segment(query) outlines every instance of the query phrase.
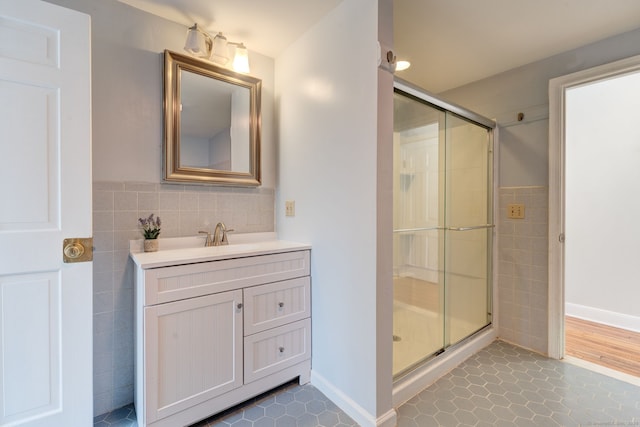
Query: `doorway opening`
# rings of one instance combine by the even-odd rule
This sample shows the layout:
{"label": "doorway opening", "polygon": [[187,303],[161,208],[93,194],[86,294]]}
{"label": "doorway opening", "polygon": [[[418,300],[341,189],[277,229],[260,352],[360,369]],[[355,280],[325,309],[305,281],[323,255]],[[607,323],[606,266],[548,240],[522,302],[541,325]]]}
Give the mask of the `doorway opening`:
{"label": "doorway opening", "polygon": [[635,266],[640,255],[640,247],[634,237],[640,234],[640,226],[635,215],[640,209],[640,200],[633,195],[640,193],[640,170],[637,166],[640,161],[640,131],[635,124],[640,107],[640,56],[551,80],[550,85],[550,203],[549,240],[550,244],[549,275],[550,282],[549,355],[556,358],[567,357],[601,365],[640,378],[640,363],[632,362],[640,359],[640,318],[634,303],[640,299]]}

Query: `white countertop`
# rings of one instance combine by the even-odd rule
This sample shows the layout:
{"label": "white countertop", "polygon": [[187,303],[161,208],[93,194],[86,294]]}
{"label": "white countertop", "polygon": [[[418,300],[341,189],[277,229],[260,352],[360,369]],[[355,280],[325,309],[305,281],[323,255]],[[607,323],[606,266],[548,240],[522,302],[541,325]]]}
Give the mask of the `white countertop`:
{"label": "white countertop", "polygon": [[[311,249],[311,245],[275,239],[275,233],[248,233],[244,235],[229,235],[230,245],[204,247],[204,238],[195,237],[159,239],[159,245],[160,249],[156,252],[142,252],[142,240],[130,241],[130,256],[139,268],[146,269],[204,262],[269,254]],[[195,243],[199,246],[194,247]]]}

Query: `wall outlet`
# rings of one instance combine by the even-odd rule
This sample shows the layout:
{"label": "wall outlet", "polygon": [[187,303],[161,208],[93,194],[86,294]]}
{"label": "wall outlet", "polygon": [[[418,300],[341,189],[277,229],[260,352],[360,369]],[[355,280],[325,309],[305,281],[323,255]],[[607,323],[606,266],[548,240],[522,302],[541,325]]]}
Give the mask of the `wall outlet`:
{"label": "wall outlet", "polygon": [[525,217],[525,205],[523,204],[508,204],[507,207],[507,217],[511,219],[524,219]]}
{"label": "wall outlet", "polygon": [[285,201],[285,216],[290,217],[296,216],[295,215],[295,201],[293,200],[289,200]]}

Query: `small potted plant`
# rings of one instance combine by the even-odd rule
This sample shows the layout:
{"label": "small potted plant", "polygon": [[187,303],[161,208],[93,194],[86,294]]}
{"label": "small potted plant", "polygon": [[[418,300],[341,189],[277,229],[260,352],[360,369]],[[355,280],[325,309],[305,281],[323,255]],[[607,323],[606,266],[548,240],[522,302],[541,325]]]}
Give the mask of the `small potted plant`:
{"label": "small potted plant", "polygon": [[158,250],[158,237],[160,233],[161,227],[160,229],[161,223],[160,217],[154,217],[153,212],[149,217],[145,218],[139,218],[138,222],[142,230],[142,233],[145,239],[144,242],[144,252],[154,252]]}

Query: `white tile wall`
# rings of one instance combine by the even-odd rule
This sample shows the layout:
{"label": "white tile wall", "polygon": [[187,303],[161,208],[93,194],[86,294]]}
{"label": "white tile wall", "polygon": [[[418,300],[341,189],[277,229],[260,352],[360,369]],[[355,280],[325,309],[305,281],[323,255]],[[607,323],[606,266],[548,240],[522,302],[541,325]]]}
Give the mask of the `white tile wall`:
{"label": "white tile wall", "polygon": [[137,225],[138,218],[154,213],[162,218],[162,228],[160,238],[195,235],[200,230],[211,229],[217,222],[222,221],[237,232],[253,232],[274,231],[274,189],[250,189],[187,185],[122,182],[93,182],[94,269],[93,298],[94,327],[94,415],[99,415],[133,402],[133,266],[128,257],[129,240],[142,238]]}
{"label": "white tile wall", "polygon": [[[498,295],[499,335],[505,340],[526,348],[545,354],[547,350],[548,264],[548,187],[510,187],[499,189],[498,242]],[[525,204],[525,219],[507,219],[507,205],[511,203]]]}

